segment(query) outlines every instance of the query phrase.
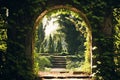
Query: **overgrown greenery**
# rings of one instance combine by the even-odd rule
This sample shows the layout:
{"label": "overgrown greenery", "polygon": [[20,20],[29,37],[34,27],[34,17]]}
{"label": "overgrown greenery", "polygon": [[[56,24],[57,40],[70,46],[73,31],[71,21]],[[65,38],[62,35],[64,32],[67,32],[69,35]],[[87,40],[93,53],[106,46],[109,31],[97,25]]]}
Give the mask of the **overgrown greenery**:
{"label": "overgrown greenery", "polygon": [[4,67],[6,59],[6,55],[7,43],[7,30],[6,25],[7,25],[6,21],[6,17],[8,17],[4,14],[1,14],[2,13],[5,13],[6,12],[6,8],[2,8],[1,10],[0,8],[0,13],[1,11],[0,16],[0,75],[3,75],[4,73]]}
{"label": "overgrown greenery", "polygon": [[[55,53],[59,55],[78,55],[82,57],[83,57],[81,61],[80,58],[77,62],[77,64],[74,64],[74,61],[71,60],[71,63],[73,63],[73,65],[78,65],[78,61],[79,63],[83,63],[83,65],[80,64],[79,67],[81,67],[81,71],[82,70],[89,73],[91,72],[91,68],[90,54],[91,54],[90,49],[91,45],[90,47],[91,42],[90,40],[91,36],[90,33],[90,29],[86,24],[88,23],[85,23],[84,19],[80,16],[81,14],[76,13],[67,9],[62,8],[62,9],[53,10],[46,14],[36,27],[36,40],[35,44],[40,46],[35,46],[35,51],[36,53],[38,49],[43,51],[44,52],[39,51],[37,52],[45,54],[43,53],[53,54]],[[57,29],[50,33],[50,29],[47,33],[46,30],[50,27],[52,28],[57,27]],[[43,34],[44,37],[41,36],[41,34]],[[54,25],[50,26],[48,26],[52,24]],[[69,62],[68,65],[69,66],[70,66]],[[75,66],[72,68],[76,68]],[[38,29],[42,28],[41,29],[41,30]],[[44,47],[44,48],[42,47],[43,45]],[[48,32],[49,32],[49,36],[48,33]],[[44,42],[39,42],[42,41]],[[67,53],[69,54],[64,54]],[[41,37],[39,37],[40,35]]]}
{"label": "overgrown greenery", "polygon": [[51,57],[49,56],[41,56],[40,54],[36,53],[35,54],[34,60],[35,62],[35,71],[38,71],[36,72],[41,71],[46,71],[46,68],[51,68],[52,64],[51,61]]}
{"label": "overgrown greenery", "polygon": [[120,66],[119,68],[120,64],[120,8],[115,8],[113,12],[113,14],[117,23],[115,24],[114,31],[114,49],[115,47],[114,51],[115,55],[114,59],[116,67],[116,72],[118,75],[119,77],[120,75]]}
{"label": "overgrown greenery", "polygon": [[[40,53],[38,52],[44,53],[48,52],[49,53],[54,53],[58,52],[56,53],[67,52],[68,50],[68,53],[73,54],[84,53],[85,49],[85,48],[84,44],[87,31],[85,22],[84,21],[79,14],[76,13],[72,11],[65,9],[67,10],[63,9],[57,9],[59,10],[54,10],[46,14],[43,18],[39,23],[37,26],[36,32],[35,45],[36,43],[35,47],[37,52]],[[54,26],[58,28],[54,31],[55,32],[49,33],[50,35],[46,32],[48,27],[54,28]],[[52,26],[48,26],[52,24],[53,24]],[[53,23],[52,21],[53,19]],[[44,49],[43,47],[44,45]]]}
{"label": "overgrown greenery", "polygon": [[81,71],[82,70],[81,67],[83,65],[84,61],[84,53],[83,55],[77,54],[78,55],[68,56],[66,57],[67,61],[66,69],[67,67],[67,69]]}
{"label": "overgrown greenery", "polygon": [[[3,61],[3,54],[2,57],[0,52],[1,63],[2,62],[1,64],[6,64],[1,66],[0,64],[0,72],[2,68],[2,79],[3,80],[33,80],[33,71],[31,55],[27,55],[27,58],[26,55],[27,53],[31,53],[29,48],[31,44],[31,42],[29,42],[31,39],[32,32],[35,20],[41,12],[50,7],[56,5],[70,5],[79,9],[86,14],[89,20],[92,27],[93,45],[93,47],[97,47],[96,48],[93,52],[93,65],[97,67],[92,71],[96,74],[96,78],[99,80],[119,80],[120,78],[120,68],[119,70],[120,62],[119,57],[120,51],[119,42],[119,36],[118,32],[120,31],[119,28],[119,20],[116,19],[118,23],[114,22],[114,21],[113,17],[117,18],[120,14],[118,9],[114,12],[117,12],[117,15],[115,16],[112,15],[114,9],[120,7],[119,2],[119,0],[108,0],[110,1],[102,0],[59,0],[11,0],[0,0],[0,10],[5,7],[9,9],[9,15],[7,19],[7,46],[7,50],[5,58],[6,61]],[[0,12],[0,17],[6,14]],[[2,47],[2,52],[6,49]],[[0,25],[2,25],[1,21]]]}

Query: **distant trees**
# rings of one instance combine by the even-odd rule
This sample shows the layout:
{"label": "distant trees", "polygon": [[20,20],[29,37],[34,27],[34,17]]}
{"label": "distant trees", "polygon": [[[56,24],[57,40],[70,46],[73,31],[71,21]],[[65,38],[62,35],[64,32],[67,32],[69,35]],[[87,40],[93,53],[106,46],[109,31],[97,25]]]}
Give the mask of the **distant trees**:
{"label": "distant trees", "polygon": [[37,30],[36,31],[36,35],[35,39],[36,43],[35,41],[36,52],[39,53],[39,52],[43,52],[44,49],[43,48],[42,43],[44,39],[45,35],[45,34],[42,23],[40,23]]}
{"label": "distant trees", "polygon": [[[80,17],[75,17],[78,15],[72,12],[71,13],[66,13],[70,11],[63,10],[62,12],[62,9],[60,13],[60,11],[56,12],[53,12],[52,11],[51,16],[46,15],[47,16],[47,20],[50,25],[49,21],[55,19],[57,20],[52,23],[55,24],[60,24],[57,26],[58,28],[54,33],[50,33],[50,35],[45,36],[46,32],[45,34],[45,30],[47,26],[47,25],[50,26],[46,23],[45,25],[46,25],[43,31],[42,27],[37,29],[36,32],[38,33],[36,34],[38,37],[36,44],[37,45],[36,48],[41,48],[39,49],[36,50],[42,50],[43,54],[44,52],[51,53],[56,53],[54,52],[60,53],[64,51],[63,47],[64,48],[66,48],[66,52],[67,50],[69,54],[76,54],[80,53],[83,54],[85,50],[84,41],[85,43],[85,38],[84,33],[86,30],[83,25],[83,21],[84,22]],[[81,32],[78,30],[80,28],[81,30]],[[83,27],[84,29],[83,31],[82,29]],[[55,15],[53,16],[52,16],[53,14]],[[72,18],[69,17],[73,16],[72,17]],[[37,51],[40,52],[42,51]],[[42,24],[41,26],[43,26]],[[76,28],[78,27],[78,29]],[[43,33],[43,37],[42,35]],[[79,23],[76,23],[77,22]],[[52,29],[52,26],[51,27]],[[41,47],[40,46],[41,44]]]}
{"label": "distant trees", "polygon": [[61,41],[58,41],[57,43],[56,50],[57,54],[58,53],[62,52],[62,45]]}
{"label": "distant trees", "polygon": [[[80,33],[79,30],[78,31],[76,25],[80,26],[78,27],[83,27],[83,25],[81,24],[78,25],[77,23],[75,24],[74,22],[80,21],[82,24],[82,20],[79,20],[79,18],[76,18],[74,15],[70,20],[69,17],[73,16],[70,14],[60,14],[62,15],[58,15],[60,16],[58,22],[59,22],[62,27],[63,25],[63,28],[61,28],[61,33],[64,33],[65,35],[65,41],[67,44],[67,49],[69,54],[73,54],[77,53],[78,55],[78,52],[82,49],[80,48],[81,46],[84,53],[85,48],[84,44],[85,40],[84,34]],[[84,29],[83,31],[85,31]]]}
{"label": "distant trees", "polygon": [[48,47],[48,53],[54,53],[54,41],[51,35],[49,36]]}

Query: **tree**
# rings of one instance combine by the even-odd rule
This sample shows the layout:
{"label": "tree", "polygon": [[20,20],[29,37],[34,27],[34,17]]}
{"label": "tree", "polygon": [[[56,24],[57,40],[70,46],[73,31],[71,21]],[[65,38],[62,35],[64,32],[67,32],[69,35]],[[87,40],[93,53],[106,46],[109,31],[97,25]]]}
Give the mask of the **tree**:
{"label": "tree", "polygon": [[62,52],[62,45],[61,41],[58,41],[57,43],[56,52],[58,53]]}
{"label": "tree", "polygon": [[[68,52],[71,54],[76,54],[74,53],[79,52],[77,51],[79,46],[80,46],[81,42],[81,40],[80,42],[78,36],[79,38],[81,33],[78,31],[77,31],[75,26],[76,26],[73,22],[66,18],[66,17],[70,17],[72,15],[68,14],[70,15],[66,14],[62,14],[59,16],[61,16],[58,22],[61,23],[59,24],[65,27],[61,29],[63,30],[61,30],[64,34],[65,32],[65,41],[68,45]],[[73,21],[75,18],[74,16]],[[77,20],[76,19],[76,21],[77,21]]]}
{"label": "tree", "polygon": [[51,35],[49,36],[48,47],[48,53],[54,53],[54,42]]}
{"label": "tree", "polygon": [[36,51],[37,53],[41,52],[41,48],[43,51],[42,47],[43,49],[42,43],[44,39],[45,34],[42,23],[40,23],[37,30],[36,31],[36,37],[34,38],[36,38],[35,42],[35,46],[37,50]]}

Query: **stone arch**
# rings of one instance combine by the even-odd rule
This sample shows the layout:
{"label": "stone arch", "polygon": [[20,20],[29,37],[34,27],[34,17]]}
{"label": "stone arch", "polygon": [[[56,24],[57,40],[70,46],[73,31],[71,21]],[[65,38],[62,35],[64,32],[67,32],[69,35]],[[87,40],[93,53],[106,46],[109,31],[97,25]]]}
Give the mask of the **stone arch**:
{"label": "stone arch", "polygon": [[92,71],[92,34],[91,30],[92,32],[91,27],[87,18],[86,15],[79,10],[74,7],[70,6],[62,5],[58,5],[51,7],[48,9],[47,9],[40,14],[36,20],[34,25],[33,32],[33,36],[32,45],[32,49],[34,49],[34,36],[36,35],[34,35],[36,28],[39,23],[47,13],[51,12],[58,9],[66,9],[74,12],[80,15],[80,16],[85,22],[87,26],[86,26],[88,30],[89,35],[88,33],[86,38],[88,38],[89,46],[88,48],[89,52],[89,57],[88,55],[91,66],[91,73]]}
{"label": "stone arch", "polygon": [[54,10],[63,8],[66,9],[73,11],[76,13],[77,13],[82,17],[80,18],[84,18],[83,19],[87,25],[87,26],[91,31],[91,27],[87,18],[86,15],[79,10],[74,7],[62,5],[56,5],[58,6],[49,7],[51,8],[47,9],[40,14],[38,18],[37,17],[34,27],[35,30],[36,25],[40,23],[38,22],[41,21],[44,16],[48,13]]}

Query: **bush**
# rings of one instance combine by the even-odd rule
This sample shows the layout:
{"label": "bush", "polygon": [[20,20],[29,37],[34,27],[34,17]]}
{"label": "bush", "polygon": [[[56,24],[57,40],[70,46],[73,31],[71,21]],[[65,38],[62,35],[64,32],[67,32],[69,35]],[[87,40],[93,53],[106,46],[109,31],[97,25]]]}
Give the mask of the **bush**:
{"label": "bush", "polygon": [[42,56],[37,55],[35,58],[35,60],[36,70],[39,71],[39,70],[44,71],[46,67],[51,67],[52,66],[51,62],[50,57]]}
{"label": "bush", "polygon": [[69,56],[71,57],[67,57],[67,67],[66,65],[67,69],[69,69],[76,70],[77,68],[77,70],[80,69],[83,64],[83,63],[82,59],[81,62],[78,57],[79,56]]}
{"label": "bush", "polygon": [[39,64],[38,63],[39,67],[40,70],[45,70],[45,67],[50,67],[52,65],[49,59],[50,58],[44,57],[46,56],[41,56],[38,62]]}

